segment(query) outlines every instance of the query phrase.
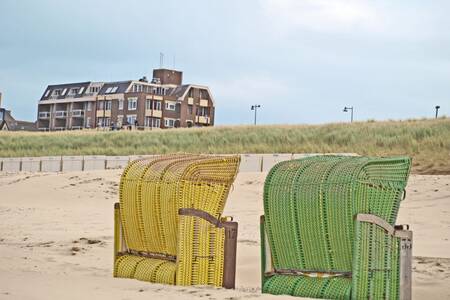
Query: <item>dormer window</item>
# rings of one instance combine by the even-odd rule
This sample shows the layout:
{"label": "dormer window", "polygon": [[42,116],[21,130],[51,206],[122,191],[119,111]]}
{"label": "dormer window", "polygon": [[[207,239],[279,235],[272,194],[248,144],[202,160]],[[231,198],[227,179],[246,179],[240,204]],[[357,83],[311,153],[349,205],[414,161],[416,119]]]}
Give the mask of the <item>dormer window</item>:
{"label": "dormer window", "polygon": [[79,91],[79,88],[71,88],[69,91],[69,95],[74,96],[72,95],[76,95]]}
{"label": "dormer window", "polygon": [[45,94],[44,97],[48,97],[50,93],[50,91],[52,90],[48,89]]}
{"label": "dormer window", "polygon": [[117,91],[118,87],[116,86],[112,88],[111,93],[115,93]]}
{"label": "dormer window", "polygon": [[60,96],[62,91],[61,89],[55,89],[52,94],[54,96]]}
{"label": "dormer window", "polygon": [[106,93],[111,93],[112,87],[108,87],[105,92]]}
{"label": "dormer window", "polygon": [[90,87],[89,91],[91,92],[89,93],[98,93],[99,91],[99,87],[97,86],[92,86],[94,87]]}

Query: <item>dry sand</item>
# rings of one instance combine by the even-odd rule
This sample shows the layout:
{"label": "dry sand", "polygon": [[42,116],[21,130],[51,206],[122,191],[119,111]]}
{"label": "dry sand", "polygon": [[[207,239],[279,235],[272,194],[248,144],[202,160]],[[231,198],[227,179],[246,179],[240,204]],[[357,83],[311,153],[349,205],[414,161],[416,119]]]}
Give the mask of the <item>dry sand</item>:
{"label": "dry sand", "polygon": [[[226,215],[233,215],[239,223],[238,256],[236,290],[227,290],[204,287],[188,287],[166,286],[133,280],[112,278],[113,236],[113,205],[118,199],[119,170],[80,172],[60,174],[0,174],[0,299],[175,299],[179,298],[224,299],[243,299],[248,298],[271,299],[299,299],[294,297],[260,295],[259,217],[262,213],[262,191],[265,173],[239,173],[226,207]],[[450,176],[412,176],[409,182],[407,198],[403,201],[398,223],[409,223],[414,231],[414,264],[413,293],[415,299],[450,299]]]}

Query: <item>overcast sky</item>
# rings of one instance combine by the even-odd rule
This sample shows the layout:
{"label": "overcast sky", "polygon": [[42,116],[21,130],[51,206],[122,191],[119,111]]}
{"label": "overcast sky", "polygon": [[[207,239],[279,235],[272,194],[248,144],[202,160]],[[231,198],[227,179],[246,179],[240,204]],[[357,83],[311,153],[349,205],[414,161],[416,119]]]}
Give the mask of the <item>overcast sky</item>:
{"label": "overcast sky", "polygon": [[184,71],[184,83],[196,83],[210,86],[216,101],[216,124],[251,124],[253,117],[250,107],[254,102],[262,105],[258,118],[260,123],[319,123],[347,121],[350,116],[341,111],[344,106],[354,106],[356,120],[377,119],[402,119],[434,116],[434,105],[441,105],[441,114],[450,114],[450,1],[381,1],[308,0],[182,1],[44,0],[34,1],[0,0],[0,90],[4,95],[3,106],[12,110],[15,118],[35,121],[38,101],[48,84],[84,81],[104,81],[137,79],[144,75],[151,77],[152,68],[159,67],[159,52],[165,53],[165,67],[173,67],[175,55],[175,68]]}

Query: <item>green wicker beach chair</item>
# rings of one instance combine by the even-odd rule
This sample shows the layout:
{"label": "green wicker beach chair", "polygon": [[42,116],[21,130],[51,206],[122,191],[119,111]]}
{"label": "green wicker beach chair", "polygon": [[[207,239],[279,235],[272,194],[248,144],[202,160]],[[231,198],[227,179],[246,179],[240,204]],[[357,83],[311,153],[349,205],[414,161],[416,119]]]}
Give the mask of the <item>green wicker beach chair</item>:
{"label": "green wicker beach chair", "polygon": [[412,233],[406,226],[394,226],[410,170],[411,161],[408,157],[385,158],[327,156],[318,156],[308,158],[281,162],[272,168],[266,179],[264,190],[264,214],[261,218],[262,293],[283,294],[303,297],[337,299],[411,299],[411,259]]}

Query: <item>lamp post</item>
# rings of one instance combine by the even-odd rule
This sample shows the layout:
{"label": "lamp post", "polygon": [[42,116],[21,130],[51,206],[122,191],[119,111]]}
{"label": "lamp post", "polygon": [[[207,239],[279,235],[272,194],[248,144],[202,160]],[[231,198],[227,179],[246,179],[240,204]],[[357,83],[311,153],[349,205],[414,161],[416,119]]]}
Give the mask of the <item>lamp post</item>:
{"label": "lamp post", "polygon": [[254,110],[254,125],[256,125],[257,115],[257,109],[261,107],[261,105],[256,104],[251,106],[251,110]]}
{"label": "lamp post", "polygon": [[354,110],[353,106],[351,107],[344,107],[343,112],[348,112],[350,109],[351,113],[351,124],[353,121],[353,116]]}
{"label": "lamp post", "polygon": [[435,107],[436,111],[435,116],[436,120],[438,117],[438,112],[440,108],[440,106],[438,105],[436,106]]}

